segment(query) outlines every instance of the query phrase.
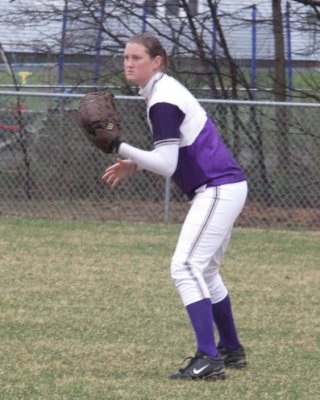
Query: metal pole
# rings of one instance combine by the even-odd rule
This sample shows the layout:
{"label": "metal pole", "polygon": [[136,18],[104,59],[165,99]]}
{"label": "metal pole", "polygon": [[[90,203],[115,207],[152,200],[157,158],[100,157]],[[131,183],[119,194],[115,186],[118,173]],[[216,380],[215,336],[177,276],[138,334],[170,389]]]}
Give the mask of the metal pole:
{"label": "metal pole", "polygon": [[212,5],[211,13],[213,22],[212,25],[212,52],[215,57],[216,54],[216,47],[217,42],[216,35],[216,27],[215,23],[217,16],[217,5],[216,3]]}
{"label": "metal pole", "polygon": [[64,58],[65,44],[66,32],[67,24],[68,4],[68,0],[65,0],[65,3],[63,12],[62,33],[61,38],[60,51],[58,65],[58,84],[62,86],[63,80]]}
{"label": "metal pole", "polygon": [[256,88],[256,7],[255,3],[252,7],[252,47],[251,66],[251,88],[254,89]]}
{"label": "metal pole", "polygon": [[146,32],[147,24],[148,8],[149,7],[145,6],[143,8],[142,25],[142,33]]}
{"label": "metal pole", "polygon": [[289,1],[287,1],[286,6],[286,20],[287,40],[287,70],[288,84],[288,88],[291,90],[293,88],[292,77],[292,53],[291,38],[291,34],[290,13],[290,5]]}
{"label": "metal pole", "polygon": [[164,216],[164,221],[167,222],[169,217],[170,201],[170,178],[165,178],[165,193]]}
{"label": "metal pole", "polygon": [[97,86],[99,78],[100,73],[101,59],[101,47],[103,32],[103,24],[105,13],[105,5],[106,1],[104,0],[100,0],[100,7],[101,5],[100,12],[100,20],[99,27],[97,31],[96,48],[95,66],[94,79],[94,85]]}

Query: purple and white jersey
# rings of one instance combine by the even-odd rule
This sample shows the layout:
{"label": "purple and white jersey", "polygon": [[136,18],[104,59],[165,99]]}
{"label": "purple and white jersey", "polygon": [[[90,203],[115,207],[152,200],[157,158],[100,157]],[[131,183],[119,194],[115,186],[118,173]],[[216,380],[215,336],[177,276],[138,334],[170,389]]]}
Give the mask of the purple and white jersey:
{"label": "purple and white jersey", "polygon": [[152,130],[154,146],[158,147],[170,143],[177,143],[179,147],[178,164],[172,178],[185,194],[192,196],[195,190],[203,185],[214,186],[242,181],[246,180],[246,175],[238,163],[224,144],[212,120],[192,94],[174,78],[159,72],[148,82],[147,86],[140,90],[140,94],[146,98],[147,106],[148,120]]}

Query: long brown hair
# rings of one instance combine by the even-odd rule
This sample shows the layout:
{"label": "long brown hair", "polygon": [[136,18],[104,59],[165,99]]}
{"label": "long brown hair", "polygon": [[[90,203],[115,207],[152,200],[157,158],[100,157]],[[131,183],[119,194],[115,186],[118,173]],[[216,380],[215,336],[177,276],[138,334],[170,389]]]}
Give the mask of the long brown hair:
{"label": "long brown hair", "polygon": [[161,70],[164,71],[167,69],[168,63],[168,59],[166,51],[157,37],[156,37],[152,34],[148,32],[144,32],[144,33],[137,34],[132,37],[129,41],[129,43],[135,43],[143,45],[146,49],[151,58],[154,58],[158,56],[162,57]]}

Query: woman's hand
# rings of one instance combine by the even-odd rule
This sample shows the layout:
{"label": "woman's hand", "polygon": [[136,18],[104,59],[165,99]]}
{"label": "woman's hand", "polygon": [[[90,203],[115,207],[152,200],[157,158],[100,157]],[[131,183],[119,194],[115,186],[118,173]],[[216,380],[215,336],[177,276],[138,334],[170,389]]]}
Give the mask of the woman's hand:
{"label": "woman's hand", "polygon": [[130,160],[122,160],[118,159],[116,163],[106,169],[104,173],[101,178],[101,179],[104,183],[109,185],[113,188],[117,186],[120,182],[131,175],[135,172],[137,168],[137,164],[134,162]]}

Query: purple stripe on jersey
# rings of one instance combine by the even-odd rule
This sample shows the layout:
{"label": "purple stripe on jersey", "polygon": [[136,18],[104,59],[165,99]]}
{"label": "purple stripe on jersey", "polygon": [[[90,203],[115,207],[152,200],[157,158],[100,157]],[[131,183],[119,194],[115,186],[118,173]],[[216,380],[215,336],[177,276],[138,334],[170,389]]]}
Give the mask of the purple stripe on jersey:
{"label": "purple stripe on jersey", "polygon": [[222,140],[212,120],[209,118],[203,128],[193,143],[189,146],[179,148],[179,156],[177,168],[172,178],[186,195],[192,196],[193,191],[205,184],[212,186],[218,186],[224,184],[239,182],[247,179],[245,173],[225,145]]}
{"label": "purple stripe on jersey", "polygon": [[154,142],[154,145],[155,147],[164,145],[173,144],[173,143],[178,145],[180,140],[176,138],[174,138],[172,139],[160,140],[156,142]]}
{"label": "purple stripe on jersey", "polygon": [[176,105],[163,102],[164,103],[157,103],[150,108],[149,113],[149,117],[152,125],[153,137],[153,142],[161,141],[165,139],[170,139],[175,138],[180,139],[180,126],[185,116],[185,114]]}

